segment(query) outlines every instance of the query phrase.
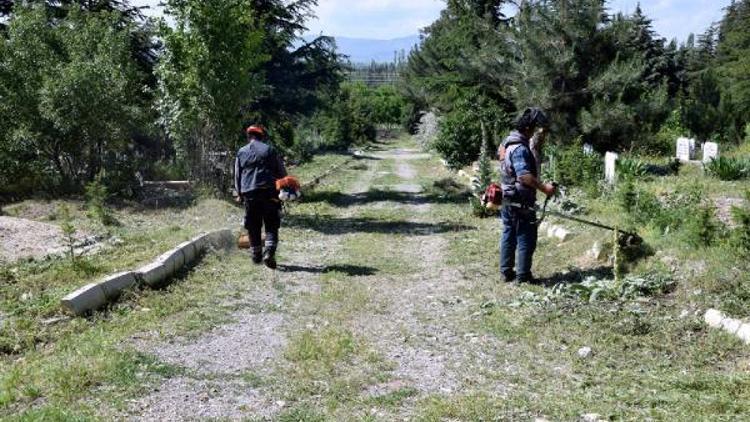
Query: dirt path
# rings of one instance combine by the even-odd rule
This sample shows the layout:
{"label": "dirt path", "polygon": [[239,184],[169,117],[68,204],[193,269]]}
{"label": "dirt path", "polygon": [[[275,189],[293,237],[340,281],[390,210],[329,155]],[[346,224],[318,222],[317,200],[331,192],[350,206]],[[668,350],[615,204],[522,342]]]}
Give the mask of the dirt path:
{"label": "dirt path", "polygon": [[[502,346],[494,339],[470,331],[473,305],[462,299],[462,291],[471,287],[458,271],[444,265],[447,242],[445,225],[435,217],[430,197],[424,193],[423,185],[434,181],[434,174],[421,174],[416,167],[434,160],[428,155],[412,149],[391,149],[377,154],[349,173],[341,185],[321,188],[341,198],[303,206],[286,222],[281,271],[267,278],[277,277],[277,282],[253,287],[249,297],[239,298],[240,309],[229,322],[196,338],[149,336],[136,342],[136,347],[182,370],[130,405],[125,417],[143,420],[272,418],[299,408],[320,408],[336,383],[348,384],[347,399],[335,413],[344,418],[365,414],[386,418],[410,418],[419,399],[435,393],[451,394],[478,385],[497,391],[481,374],[496,364],[493,351]],[[328,363],[329,337],[354,344],[343,355]],[[267,271],[248,265],[246,271]],[[323,350],[314,349],[319,341]]]}

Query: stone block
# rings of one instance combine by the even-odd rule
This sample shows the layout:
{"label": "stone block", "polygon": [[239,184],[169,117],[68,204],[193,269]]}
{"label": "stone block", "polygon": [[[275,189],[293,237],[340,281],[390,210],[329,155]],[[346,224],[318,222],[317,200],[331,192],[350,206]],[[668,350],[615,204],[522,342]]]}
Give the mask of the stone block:
{"label": "stone block", "polygon": [[123,291],[136,285],[135,273],[131,272],[124,272],[113,275],[105,279],[99,283],[103,290],[106,298],[111,301],[117,299]]}
{"label": "stone block", "polygon": [[136,272],[141,281],[150,287],[157,287],[163,284],[169,276],[169,273],[164,262],[156,261],[141,268]]}
{"label": "stone block", "polygon": [[747,344],[750,344],[750,324],[746,323],[740,327],[736,334],[739,338]]}
{"label": "stone block", "polygon": [[567,230],[563,228],[557,228],[556,232],[555,230],[554,236],[562,242],[566,242],[567,241],[572,237],[572,233]]}
{"label": "stone block", "polygon": [[722,322],[725,318],[724,314],[717,310],[713,309],[709,309],[705,315],[705,321],[710,327],[715,328],[721,328]]}
{"label": "stone block", "polygon": [[738,320],[730,318],[725,318],[721,323],[721,328],[725,331],[731,334],[736,334],[742,326],[742,322]]}
{"label": "stone block", "polygon": [[235,237],[233,233],[230,229],[221,230],[215,231],[209,234],[208,237],[209,244],[216,249],[231,249],[235,244]]}
{"label": "stone block", "polygon": [[192,265],[195,261],[198,255],[195,247],[193,241],[187,241],[177,246],[177,249],[181,250],[184,258],[184,266],[188,266]]}
{"label": "stone block", "polygon": [[100,308],[107,304],[107,299],[101,285],[93,283],[80,288],[62,299],[61,303],[64,308],[74,315],[81,316],[89,312]]}
{"label": "stone block", "polygon": [[552,238],[556,237],[555,236],[556,230],[557,232],[558,227],[553,225],[550,225],[547,229],[547,237]]}
{"label": "stone block", "polygon": [[163,263],[166,271],[166,278],[169,278],[173,276],[183,268],[185,262],[183,253],[181,249],[177,248],[165,253],[158,258],[157,262]]}
{"label": "stone block", "polygon": [[199,255],[205,252],[210,243],[209,234],[205,233],[191,239],[195,247],[196,251]]}

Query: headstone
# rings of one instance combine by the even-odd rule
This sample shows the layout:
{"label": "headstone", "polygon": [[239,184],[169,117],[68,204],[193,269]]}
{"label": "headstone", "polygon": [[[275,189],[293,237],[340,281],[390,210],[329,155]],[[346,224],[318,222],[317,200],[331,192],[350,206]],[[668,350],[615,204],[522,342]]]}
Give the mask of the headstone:
{"label": "headstone", "polygon": [[584,144],[583,147],[583,151],[585,155],[593,155],[594,153],[594,149],[592,145],[590,144]]}
{"label": "headstone", "polygon": [[677,140],[677,158],[681,161],[692,161],[695,157],[695,139],[681,138]]}
{"label": "headstone", "polygon": [[719,145],[714,142],[706,142],[703,147],[703,163],[707,163],[718,158],[719,156]]}
{"label": "headstone", "polygon": [[620,155],[611,152],[607,152],[605,158],[605,177],[606,181],[610,184],[614,184],[616,181],[616,163]]}

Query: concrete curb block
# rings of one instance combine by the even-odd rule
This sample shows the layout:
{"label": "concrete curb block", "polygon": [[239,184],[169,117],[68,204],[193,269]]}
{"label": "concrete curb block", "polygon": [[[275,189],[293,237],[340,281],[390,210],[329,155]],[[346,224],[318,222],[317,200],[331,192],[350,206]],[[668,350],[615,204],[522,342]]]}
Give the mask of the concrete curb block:
{"label": "concrete curb block", "polygon": [[548,238],[557,239],[562,243],[565,243],[573,237],[573,233],[569,231],[563,227],[554,225],[547,222],[543,222],[539,227],[539,232],[546,234]]}
{"label": "concrete curb block", "polygon": [[123,291],[133,287],[140,283],[150,287],[159,287],[164,285],[185,267],[194,265],[211,247],[217,250],[228,250],[232,248],[235,240],[234,234],[229,228],[200,235],[159,256],[155,261],[142,267],[138,270],[119,273],[108,277],[97,283],[92,283],[85,286],[68,295],[61,300],[62,307],[76,316],[82,316],[89,312],[94,311],[117,299]]}
{"label": "concrete curb block", "polygon": [[79,289],[62,299],[61,303],[64,308],[74,315],[80,316],[91,310],[97,309],[103,306],[107,303],[107,299],[101,285],[96,283],[92,283]]}
{"label": "concrete curb block", "polygon": [[111,301],[117,299],[124,290],[134,287],[137,282],[135,272],[124,272],[109,277],[99,283],[103,290],[106,298]]}
{"label": "concrete curb block", "polygon": [[325,179],[333,173],[346,166],[355,160],[355,158],[362,155],[352,154],[352,156],[343,162],[339,164],[333,166],[321,174],[313,178],[310,182],[304,183],[301,187],[303,191],[313,189]]}
{"label": "concrete curb block", "polygon": [[742,322],[743,321],[727,317],[725,314],[718,310],[710,309],[705,314],[704,320],[711,328],[720,329],[741,339],[746,344],[750,345],[750,324]]}

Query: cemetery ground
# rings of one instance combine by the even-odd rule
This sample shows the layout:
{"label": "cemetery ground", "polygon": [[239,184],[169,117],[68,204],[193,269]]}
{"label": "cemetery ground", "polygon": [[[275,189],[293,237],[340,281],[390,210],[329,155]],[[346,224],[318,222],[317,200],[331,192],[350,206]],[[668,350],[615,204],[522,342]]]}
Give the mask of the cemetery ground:
{"label": "cemetery ground", "polygon": [[[299,204],[291,205],[284,222],[279,272],[251,265],[246,253],[212,254],[164,290],[134,290],[108,309],[90,317],[58,320],[60,297],[87,282],[145,262],[203,230],[240,226],[241,209],[212,199],[154,210],[124,205],[113,212],[121,226],[108,229],[119,240],[73,266],[67,260],[3,265],[0,289],[0,418],[10,420],[209,419],[284,420],[534,420],[577,420],[584,414],[598,414],[601,419],[738,420],[750,413],[750,348],[731,336],[704,326],[702,313],[713,306],[740,318],[750,317],[750,289],[745,265],[724,242],[700,248],[687,245],[679,232],[666,235],[649,227],[640,231],[652,251],[627,264],[630,275],[657,274],[675,281],[671,289],[653,296],[593,302],[551,295],[553,284],[579,281],[587,276],[612,277],[612,264],[586,256],[593,243],[611,238],[607,232],[562,222],[575,236],[563,244],[541,235],[534,270],[542,285],[501,284],[497,268],[498,220],[472,218],[464,186],[434,157],[416,150],[411,138],[384,141],[325,180]],[[642,186],[654,193],[677,192],[702,185],[712,201],[740,198],[747,183],[717,181],[703,176],[700,168],[685,166],[679,176],[654,177]],[[624,227],[626,220],[612,193],[595,200],[579,200],[589,218]],[[304,180],[350,158],[342,155],[325,155],[294,171]],[[8,208],[22,217],[44,205],[31,201]],[[79,212],[74,222],[81,227],[92,224]]]}

